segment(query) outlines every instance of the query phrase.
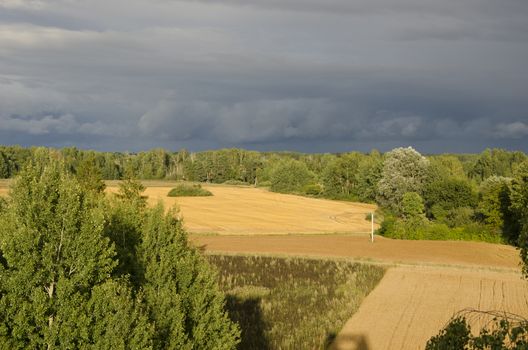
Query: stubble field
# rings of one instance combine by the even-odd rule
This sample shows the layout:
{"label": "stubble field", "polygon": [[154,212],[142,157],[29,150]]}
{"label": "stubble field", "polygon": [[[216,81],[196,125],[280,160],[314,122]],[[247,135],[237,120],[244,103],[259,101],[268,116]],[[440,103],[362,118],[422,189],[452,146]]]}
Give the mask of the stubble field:
{"label": "stubble field", "polygon": [[[245,234],[334,233],[365,233],[370,232],[371,224],[366,218],[367,213],[375,210],[377,206],[369,204],[335,201],[274,193],[261,188],[226,186],[202,186],[214,194],[209,197],[166,197],[172,186],[153,186],[146,182],[147,188],[143,195],[148,196],[149,203],[154,204],[160,200],[168,207],[176,205],[180,208],[184,221],[184,226],[191,233]],[[115,192],[118,188],[110,184],[107,191]]]}

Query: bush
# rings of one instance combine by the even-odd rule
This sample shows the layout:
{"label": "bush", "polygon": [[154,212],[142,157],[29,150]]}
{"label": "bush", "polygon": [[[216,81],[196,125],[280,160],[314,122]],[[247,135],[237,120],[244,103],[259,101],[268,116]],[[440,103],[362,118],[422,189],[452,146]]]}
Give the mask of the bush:
{"label": "bush", "polygon": [[257,186],[258,187],[271,187],[271,181],[262,181],[258,183]]}
{"label": "bush", "polygon": [[422,240],[452,240],[481,241],[495,243],[503,243],[502,237],[484,225],[477,223],[472,223],[457,227],[452,228],[444,223],[432,222],[425,220],[405,220],[389,215],[384,219],[378,232],[379,234],[389,238],[399,239]]}
{"label": "bush", "polygon": [[318,196],[322,194],[323,193],[323,189],[321,185],[319,184],[308,184],[303,187],[302,192],[307,195]]}
{"label": "bush", "polygon": [[246,182],[238,180],[228,180],[222,183],[225,185],[240,186],[246,186],[250,185]]}
{"label": "bush", "polygon": [[188,184],[184,183],[178,185],[174,188],[169,191],[168,196],[169,197],[195,196],[212,196],[213,194],[207,190],[202,188],[200,184]]}
{"label": "bush", "polygon": [[[446,327],[428,341],[426,345],[426,350],[475,349],[484,349],[519,350],[528,348],[528,321],[516,315],[502,312],[486,312],[475,310],[463,310],[454,316]],[[467,321],[469,319],[482,321],[486,326],[480,330],[478,335],[474,335],[475,332],[471,332],[471,328]]]}

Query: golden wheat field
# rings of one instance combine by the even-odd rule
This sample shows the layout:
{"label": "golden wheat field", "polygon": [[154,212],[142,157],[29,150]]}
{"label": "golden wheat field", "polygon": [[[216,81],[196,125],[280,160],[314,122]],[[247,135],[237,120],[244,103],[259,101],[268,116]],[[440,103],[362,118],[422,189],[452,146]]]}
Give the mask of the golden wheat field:
{"label": "golden wheat field", "polygon": [[[367,213],[376,210],[376,205],[317,199],[276,193],[260,188],[228,186],[202,186],[214,194],[209,197],[166,197],[172,186],[150,186],[146,183],[148,187],[144,193],[152,205],[161,200],[168,207],[178,205],[187,231],[195,233],[247,234],[332,233],[369,233],[372,225],[366,218]],[[118,189],[111,184],[107,187],[109,192],[114,192]]]}

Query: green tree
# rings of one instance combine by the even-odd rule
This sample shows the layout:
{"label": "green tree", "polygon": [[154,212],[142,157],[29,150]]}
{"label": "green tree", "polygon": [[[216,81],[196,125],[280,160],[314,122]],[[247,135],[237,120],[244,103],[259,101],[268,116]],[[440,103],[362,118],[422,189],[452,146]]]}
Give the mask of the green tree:
{"label": "green tree", "polygon": [[147,197],[142,195],[145,190],[145,186],[139,181],[132,178],[130,174],[124,180],[119,183],[119,188],[118,192],[115,196],[123,201],[129,201],[135,206],[142,208],[146,206],[147,201]]}
{"label": "green tree", "polygon": [[424,193],[428,214],[433,218],[440,219],[453,211],[464,207],[471,208],[475,206],[477,197],[470,183],[464,179],[450,178],[442,178],[427,184]]}
{"label": "green tree", "polygon": [[424,212],[424,203],[422,197],[418,193],[414,192],[408,192],[404,194],[402,201],[402,214],[404,219],[408,220],[425,219]]}
{"label": "green tree", "polygon": [[403,195],[407,192],[415,192],[422,195],[428,171],[429,161],[411,147],[407,148],[397,148],[387,153],[383,165],[382,176],[378,184],[377,191],[378,189],[377,200],[382,205],[401,215]]}
{"label": "green tree", "polygon": [[52,155],[40,152],[39,156],[43,164],[32,163],[15,182],[7,209],[0,215],[0,248],[2,259],[0,278],[0,342],[6,348],[80,348],[84,347],[149,348],[151,344],[151,327],[137,300],[133,296],[126,282],[112,279],[111,274],[116,266],[114,247],[104,235],[105,215],[104,208],[80,186],[76,179],[66,172],[64,164]]}
{"label": "green tree", "polygon": [[289,193],[294,192],[301,192],[304,187],[314,181],[315,175],[307,168],[306,164],[296,160],[291,159],[289,160],[281,160],[273,169],[270,176],[271,186],[271,190],[275,192]]}
{"label": "green tree", "polygon": [[513,213],[513,219],[516,224],[513,230],[512,239],[516,239],[520,248],[520,253],[523,264],[523,271],[528,278],[528,161],[521,164],[516,171],[512,182],[511,203],[510,207]]}
{"label": "green tree", "polygon": [[359,156],[356,154],[346,154],[342,156],[335,158],[327,164],[322,174],[322,181],[324,188],[324,192],[327,196],[335,198],[349,198],[354,196],[357,184],[357,180],[356,182],[359,163]]}
{"label": "green tree", "polygon": [[95,156],[91,155],[81,161],[78,166],[76,172],[76,176],[81,186],[90,191],[97,193],[103,193],[106,187],[105,183],[103,182],[103,178],[102,173],[99,167],[97,166]]}
{"label": "green tree", "polygon": [[197,251],[189,246],[186,234],[174,212],[164,213],[164,207],[160,203],[157,207],[147,210],[142,230],[142,239],[137,253],[142,266],[142,288],[150,316],[156,326],[156,347],[162,349],[233,349],[239,341],[239,328],[230,321],[224,309],[225,300],[216,283],[216,276],[204,258],[199,255]]}
{"label": "green tree", "polygon": [[0,149],[0,178],[4,179],[5,178],[9,178],[11,174],[10,173],[10,163],[8,158]]}
{"label": "green tree", "polygon": [[378,190],[378,183],[382,177],[383,161],[380,153],[376,151],[372,151],[367,157],[363,158],[358,167],[356,192],[358,197],[361,201],[371,202],[375,201]]}
{"label": "green tree", "polygon": [[503,177],[492,176],[481,182],[479,189],[479,198],[477,211],[482,218],[485,224],[492,229],[501,232],[505,230],[505,224],[511,215],[510,210],[510,196],[512,179]]}

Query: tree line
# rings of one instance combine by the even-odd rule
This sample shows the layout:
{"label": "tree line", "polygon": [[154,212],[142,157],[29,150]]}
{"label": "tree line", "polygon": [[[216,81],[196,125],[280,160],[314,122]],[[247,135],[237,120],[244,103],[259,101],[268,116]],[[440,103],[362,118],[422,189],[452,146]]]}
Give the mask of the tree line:
{"label": "tree line", "polygon": [[[226,149],[198,152],[183,150],[172,152],[161,149],[132,153],[85,151],[73,147],[49,151],[60,156],[67,170],[73,174],[88,176],[87,172],[94,171],[103,179],[121,179],[126,178],[180,180],[215,183],[245,184],[269,187],[273,191],[344,200],[352,200],[377,203],[383,210],[380,216],[385,218],[381,233],[394,238],[429,239],[469,239],[518,244],[519,230],[512,189],[528,156],[522,152],[513,152],[500,149],[488,149],[479,154],[455,154],[423,155],[410,148],[399,148],[383,154],[375,150],[368,153],[352,152],[333,154],[307,154],[291,152],[259,152],[240,149]],[[0,146],[0,178],[14,177],[28,162],[37,159],[41,148],[24,148],[16,146]]]}

